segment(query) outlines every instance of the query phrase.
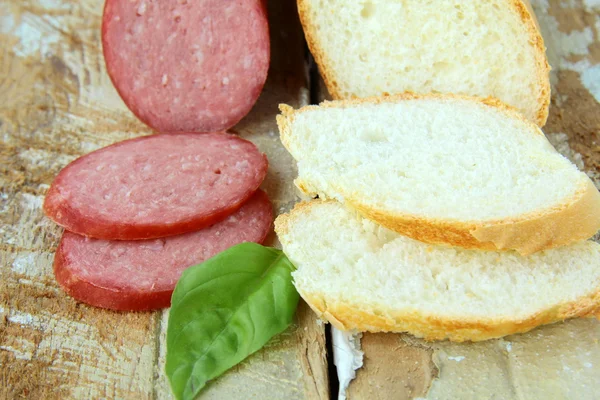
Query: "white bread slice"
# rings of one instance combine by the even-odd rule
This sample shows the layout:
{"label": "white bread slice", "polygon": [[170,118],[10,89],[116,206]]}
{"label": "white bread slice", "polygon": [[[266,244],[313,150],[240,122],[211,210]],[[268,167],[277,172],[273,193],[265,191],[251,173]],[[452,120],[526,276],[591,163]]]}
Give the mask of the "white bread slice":
{"label": "white bread slice", "polygon": [[521,115],[492,99],[485,100],[447,95],[404,95],[328,102],[294,111],[290,106],[280,106],[282,114],[277,117],[282,142],[297,161],[299,174],[296,184],[304,192],[324,198],[335,198],[388,228],[421,241],[490,250],[515,249],[523,255],[589,238],[600,229],[600,194],[589,178],[553,148],[538,127],[524,119]]}
{"label": "white bread slice", "polygon": [[529,3],[518,0],[497,0],[475,1],[450,0],[438,1],[406,0],[401,2],[396,0],[298,0],[299,12],[307,41],[330,92],[335,99],[402,93],[408,91],[418,93],[454,93],[482,97],[494,97],[518,109],[531,121],[542,127],[546,122],[550,97],[549,67],[545,54],[545,47]]}
{"label": "white bread slice", "polygon": [[390,231],[332,201],[316,201],[298,204],[289,214],[277,217],[275,228],[287,256],[297,268],[293,275],[295,285],[301,295],[319,316],[341,330],[406,332],[431,340],[478,341],[531,330],[537,326],[580,316],[591,316],[600,309],[600,245],[590,241],[578,243],[524,257],[514,252],[497,252],[459,249],[425,244]]}

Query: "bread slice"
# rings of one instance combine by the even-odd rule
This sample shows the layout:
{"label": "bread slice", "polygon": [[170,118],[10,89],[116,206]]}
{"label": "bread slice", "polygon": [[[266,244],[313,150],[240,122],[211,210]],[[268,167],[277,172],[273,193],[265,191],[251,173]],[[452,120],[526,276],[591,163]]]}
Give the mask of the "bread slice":
{"label": "bread slice", "polygon": [[463,1],[459,0],[432,1],[412,0],[397,1],[382,0],[349,1],[345,0],[298,0],[299,12],[307,41],[330,92],[335,99],[403,93],[407,91],[419,93],[455,93],[483,97],[494,97],[517,108],[531,121],[542,127],[546,122],[550,97],[549,67],[545,54],[545,47],[529,3],[516,0]]}
{"label": "bread slice", "polygon": [[281,106],[282,113],[277,119],[283,143],[298,163],[299,176],[295,183],[302,191],[325,198],[335,198],[388,228],[421,241],[490,250],[515,249],[524,255],[589,238],[600,228],[600,194],[589,178],[553,148],[538,127],[524,119],[521,115],[496,101],[446,95],[405,95],[330,102],[295,110],[288,106]]}
{"label": "bread slice", "polygon": [[301,295],[320,316],[342,330],[407,332],[431,340],[478,341],[531,330],[537,326],[580,316],[591,316],[600,309],[600,246],[590,240],[524,257],[514,252],[499,252],[468,250],[424,244],[400,235],[361,217],[334,201],[313,201],[297,205],[289,214],[277,217],[275,228],[286,254],[297,268],[293,275],[295,285]]}

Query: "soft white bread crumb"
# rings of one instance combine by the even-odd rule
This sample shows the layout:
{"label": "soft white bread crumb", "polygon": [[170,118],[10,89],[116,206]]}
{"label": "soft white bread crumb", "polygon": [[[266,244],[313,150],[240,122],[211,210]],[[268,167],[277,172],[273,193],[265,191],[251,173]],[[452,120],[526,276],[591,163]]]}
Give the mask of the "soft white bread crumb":
{"label": "soft white bread crumb", "polygon": [[514,252],[479,251],[430,245],[407,238],[363,218],[334,201],[313,201],[299,204],[289,214],[280,216],[274,224],[284,251],[297,268],[293,275],[295,285],[302,296],[320,316],[343,330],[409,332],[416,336],[431,339],[470,340],[477,341],[530,330],[537,326],[573,317],[591,315],[600,308],[600,245],[591,241],[578,243],[524,257]]}
{"label": "soft white bread crumb", "polygon": [[462,1],[458,0],[429,1],[419,0],[298,0],[299,12],[307,40],[330,92],[336,99],[401,93],[408,91],[419,93],[455,93],[483,97],[495,97],[517,108],[531,121],[543,126],[547,118],[550,95],[549,68],[545,55],[545,47],[533,16],[524,2],[517,0]]}
{"label": "soft white bread crumb", "polygon": [[278,120],[282,142],[298,162],[299,177],[296,182],[300,189],[324,198],[334,198],[361,211],[366,216],[393,230],[419,240],[482,249],[515,249],[525,254],[589,238],[600,228],[600,195],[589,178],[553,148],[538,127],[522,118],[519,114],[496,101],[445,95],[405,95],[380,98],[327,102],[319,106],[308,106],[296,111],[284,105]]}

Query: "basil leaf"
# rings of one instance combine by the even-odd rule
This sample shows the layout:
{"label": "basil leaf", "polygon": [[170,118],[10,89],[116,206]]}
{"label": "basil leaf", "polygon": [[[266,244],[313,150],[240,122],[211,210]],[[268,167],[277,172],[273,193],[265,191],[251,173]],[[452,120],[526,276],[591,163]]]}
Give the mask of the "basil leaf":
{"label": "basil leaf", "polygon": [[176,399],[194,399],[208,381],[217,377],[261,348],[275,335],[286,329],[292,321],[299,300],[299,296],[292,283],[291,272],[295,269],[282,251],[252,243],[244,243],[235,246],[198,265],[185,269],[173,293],[167,332],[166,372]]}

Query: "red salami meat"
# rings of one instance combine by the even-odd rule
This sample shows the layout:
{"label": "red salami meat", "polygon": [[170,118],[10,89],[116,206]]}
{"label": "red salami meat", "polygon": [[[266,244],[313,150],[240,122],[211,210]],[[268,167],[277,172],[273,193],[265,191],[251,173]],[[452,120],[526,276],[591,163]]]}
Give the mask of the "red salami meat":
{"label": "red salami meat", "polygon": [[256,191],[266,175],[267,159],[252,143],[233,135],[221,133],[203,134],[179,133],[147,136],[121,142],[86,155],[74,161],[61,171],[52,184],[46,196],[44,207],[46,214],[57,223],[72,232],[91,237],[112,240],[137,240],[169,236],[199,230],[221,220],[236,210]]}
{"label": "red salami meat", "polygon": [[137,241],[108,241],[88,238],[68,232],[64,234],[55,256],[54,270],[57,281],[66,292],[77,300],[99,307],[117,310],[147,310],[168,307],[173,289],[183,270],[189,266],[197,264],[238,243],[247,242],[261,243],[269,232],[272,222],[272,210],[269,200],[264,192],[259,191],[236,212],[224,220],[206,229],[186,234],[160,239]]}
{"label": "red salami meat", "polygon": [[144,123],[161,132],[212,132],[230,128],[246,115],[255,103],[266,80],[270,58],[269,32],[265,6],[262,0],[178,0],[106,0],[102,26],[103,50],[108,72],[115,86],[126,104]]}

